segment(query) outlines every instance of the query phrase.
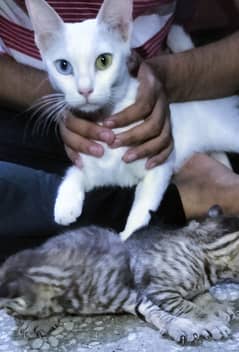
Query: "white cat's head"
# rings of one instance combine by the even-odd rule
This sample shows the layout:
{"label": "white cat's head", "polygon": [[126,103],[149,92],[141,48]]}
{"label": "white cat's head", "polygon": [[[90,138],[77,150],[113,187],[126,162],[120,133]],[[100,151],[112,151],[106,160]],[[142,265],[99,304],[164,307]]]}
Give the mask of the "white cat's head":
{"label": "white cat's head", "polygon": [[71,107],[84,112],[92,112],[114,104],[119,98],[125,94],[125,89],[129,75],[127,71],[127,59],[130,54],[130,41],[132,22],[132,0],[105,0],[102,5],[96,19],[87,20],[80,23],[64,23],[57,13],[49,6],[45,0],[26,0],[26,4],[32,23],[35,34],[35,40],[47,69],[51,81],[55,88],[64,93],[66,102]]}

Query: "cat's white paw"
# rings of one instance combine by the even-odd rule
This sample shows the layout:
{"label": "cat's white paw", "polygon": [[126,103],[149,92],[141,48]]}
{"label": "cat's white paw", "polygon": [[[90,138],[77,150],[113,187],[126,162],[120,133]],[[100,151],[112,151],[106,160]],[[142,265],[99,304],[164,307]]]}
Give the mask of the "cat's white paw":
{"label": "cat's white paw", "polygon": [[166,331],[167,335],[177,342],[182,344],[191,343],[198,341],[200,337],[200,326],[194,323],[194,322],[187,319],[177,317],[169,323]]}
{"label": "cat's white paw", "polygon": [[54,214],[54,218],[55,222],[61,225],[68,225],[76,221],[79,216],[81,215],[83,206],[84,197],[83,193],[73,194],[67,197],[61,195],[63,194],[58,195],[58,196],[55,203]]}
{"label": "cat's white paw", "polygon": [[125,230],[119,233],[119,235],[122,241],[126,241],[131,235],[132,233],[133,232],[126,229]]}
{"label": "cat's white paw", "polygon": [[216,322],[206,323],[202,323],[202,327],[201,330],[200,335],[205,338],[210,338],[214,340],[219,340],[229,338],[231,334],[231,330],[224,322],[220,321],[214,321]]}

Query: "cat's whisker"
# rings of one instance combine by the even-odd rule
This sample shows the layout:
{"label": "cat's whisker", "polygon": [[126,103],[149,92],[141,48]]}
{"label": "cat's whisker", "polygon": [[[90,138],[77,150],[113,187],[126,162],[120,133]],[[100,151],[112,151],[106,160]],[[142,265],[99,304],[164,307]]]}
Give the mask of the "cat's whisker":
{"label": "cat's whisker", "polygon": [[65,103],[59,110],[56,114],[54,118],[55,124],[55,129],[54,127],[55,134],[58,138],[59,136],[59,130],[58,128],[60,123],[63,119],[64,117],[64,113],[67,108],[68,104]]}
{"label": "cat's whisker", "polygon": [[[42,113],[38,116],[37,115],[43,110],[47,105],[52,104],[52,101],[51,103],[43,104],[43,103],[32,106],[25,111],[29,113],[33,110],[34,110],[30,115],[28,119],[27,123],[25,127],[24,134],[24,138],[25,138],[30,128],[30,134],[33,135],[36,133],[38,134],[38,130],[39,120],[41,119]],[[33,120],[36,116],[37,116],[37,119],[34,122],[32,127],[32,124]],[[37,105],[37,109],[36,107]]]}
{"label": "cat's whisker", "polygon": [[57,107],[56,105],[56,109],[54,115],[53,117],[52,115],[52,123],[53,121],[55,125],[55,129],[56,129],[63,117],[63,114],[66,108],[66,103],[64,102],[63,101],[60,105],[59,103]]}
{"label": "cat's whisker", "polygon": [[57,137],[58,135],[58,129],[57,129],[59,125],[60,121],[62,121],[63,115],[64,112],[66,108],[66,105],[63,101],[63,104],[59,105],[56,110],[54,116],[52,116],[52,123],[54,123],[54,130]]}
{"label": "cat's whisker", "polygon": [[44,118],[45,117],[43,124],[43,132],[45,129],[45,131],[48,135],[50,127],[54,123],[56,123],[56,116],[59,111],[65,105],[64,102],[59,102],[52,106],[52,107],[47,109],[45,112]]}
{"label": "cat's whisker", "polygon": [[64,97],[64,94],[60,92],[55,92],[57,93],[53,93],[47,94],[39,98],[38,101],[46,99],[53,97]]}
{"label": "cat's whisker", "polygon": [[52,123],[54,123],[55,117],[54,119],[54,114],[57,114],[60,109],[64,106],[65,106],[65,103],[62,99],[61,101],[57,100],[56,102],[50,104],[46,104],[39,110],[43,110],[41,114],[40,114],[35,122],[35,126],[34,127],[35,131],[37,130],[38,134],[41,126],[42,126],[42,133],[45,131],[47,134],[49,131],[49,129]]}
{"label": "cat's whisker", "polygon": [[62,93],[51,93],[53,94],[46,95],[39,99],[27,109],[26,108],[25,113],[30,113],[29,119],[27,124],[26,129],[28,129],[30,124],[35,116],[48,105],[53,104],[60,101],[61,100],[63,100],[64,96]]}
{"label": "cat's whisker", "polygon": [[55,117],[55,121],[58,122],[60,122],[63,118],[63,114],[65,110],[69,109],[69,107],[67,103],[65,102],[63,102],[62,106],[58,112]]}
{"label": "cat's whisker", "polygon": [[39,101],[38,101],[33,105],[28,109],[30,110],[34,110],[36,108],[44,106],[44,105],[60,101],[62,99],[55,97],[57,98],[52,98],[46,99]]}
{"label": "cat's whisker", "polygon": [[50,101],[47,101],[43,103],[41,101],[41,105],[39,102],[39,104],[32,107],[31,110],[33,110],[33,112],[30,117],[31,120],[40,112],[46,108],[47,106],[52,105],[55,103],[56,103],[60,100],[54,100]]}
{"label": "cat's whisker", "polygon": [[49,94],[42,97],[38,99],[27,109],[24,111],[26,112],[30,111],[36,107],[36,106],[41,105],[45,102],[56,100],[64,99],[64,94],[60,93],[52,93],[54,94]]}

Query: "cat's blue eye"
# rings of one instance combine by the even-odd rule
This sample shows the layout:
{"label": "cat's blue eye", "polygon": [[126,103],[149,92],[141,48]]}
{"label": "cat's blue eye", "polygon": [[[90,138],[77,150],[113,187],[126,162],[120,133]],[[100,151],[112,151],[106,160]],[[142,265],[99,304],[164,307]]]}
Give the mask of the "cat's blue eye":
{"label": "cat's blue eye", "polygon": [[60,60],[55,61],[55,66],[58,72],[64,75],[72,75],[73,73],[73,68],[71,64],[66,60],[62,59],[58,59]]}

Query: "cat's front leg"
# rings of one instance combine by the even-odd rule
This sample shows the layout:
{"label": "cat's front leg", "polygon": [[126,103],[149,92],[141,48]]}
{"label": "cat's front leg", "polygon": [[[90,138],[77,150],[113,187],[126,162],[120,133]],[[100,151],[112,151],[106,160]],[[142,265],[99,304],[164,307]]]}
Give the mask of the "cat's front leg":
{"label": "cat's front leg", "polygon": [[84,176],[82,170],[74,166],[72,166],[67,172],[62,182],[59,187],[54,209],[54,218],[56,223],[63,225],[67,225],[76,221],[76,219],[80,216],[82,211],[85,194],[84,184],[83,180]]}
{"label": "cat's front leg", "polygon": [[128,217],[126,225],[124,231],[120,233],[120,236],[123,241],[127,240],[134,231],[148,224],[150,220],[150,210],[155,211],[158,209],[164,193],[169,183],[173,173],[173,164],[174,158],[172,154],[167,161],[163,164],[151,170],[149,170],[143,180],[137,185],[133,204]]}
{"label": "cat's front leg", "polygon": [[198,341],[200,334],[200,325],[196,324],[188,319],[173,316],[173,315],[161,309],[158,305],[154,304],[151,300],[146,297],[142,297],[140,301],[138,301],[134,309],[129,310],[125,310],[129,312],[135,314],[139,316],[149,323],[153,325],[157,328],[161,335],[167,335],[177,342],[186,343],[190,343]]}
{"label": "cat's front leg", "polygon": [[161,298],[159,294],[153,297],[153,300],[159,302],[160,308],[171,314],[177,318],[168,328],[170,332],[169,336],[173,336],[177,341],[176,337],[181,330],[187,332],[185,336],[186,342],[188,339],[188,332],[190,337],[192,331],[190,325],[197,329],[196,335],[206,338],[210,337],[215,340],[218,340],[230,337],[231,330],[228,326],[228,322],[224,316],[222,320],[220,317],[213,317],[210,311],[210,306],[205,305],[202,307],[182,297],[179,293],[171,292],[171,288],[165,291],[168,292],[167,297],[164,292]]}

